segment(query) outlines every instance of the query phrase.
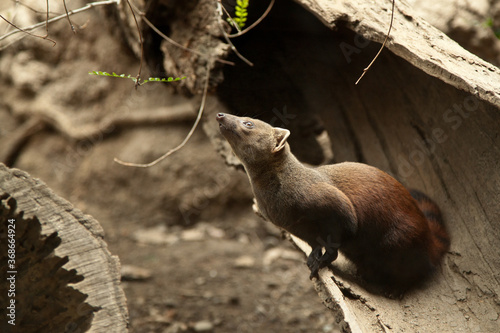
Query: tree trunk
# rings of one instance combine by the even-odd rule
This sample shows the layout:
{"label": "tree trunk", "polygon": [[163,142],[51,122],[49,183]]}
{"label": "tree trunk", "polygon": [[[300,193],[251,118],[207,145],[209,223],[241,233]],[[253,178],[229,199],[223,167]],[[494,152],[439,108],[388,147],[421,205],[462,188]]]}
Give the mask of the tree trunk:
{"label": "tree trunk", "polygon": [[126,332],[128,319],[125,296],[120,286],[120,265],[117,257],[110,254],[103,239],[103,230],[96,220],[76,209],[68,202],[55,195],[44,183],[17,169],[9,169],[0,163],[0,269],[8,278],[7,290],[2,290],[0,297],[2,320],[0,324],[0,331],[5,332]]}

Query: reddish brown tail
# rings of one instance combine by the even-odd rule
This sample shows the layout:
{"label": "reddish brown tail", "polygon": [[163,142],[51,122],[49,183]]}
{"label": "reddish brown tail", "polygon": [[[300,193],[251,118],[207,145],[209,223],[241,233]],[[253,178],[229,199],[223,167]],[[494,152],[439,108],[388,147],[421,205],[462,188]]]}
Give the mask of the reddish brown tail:
{"label": "reddish brown tail", "polygon": [[437,265],[445,253],[449,250],[450,244],[450,239],[439,208],[436,203],[431,200],[426,194],[416,190],[410,190],[411,196],[416,200],[419,207],[424,214],[428,221],[433,238],[433,245],[430,251],[433,263]]}

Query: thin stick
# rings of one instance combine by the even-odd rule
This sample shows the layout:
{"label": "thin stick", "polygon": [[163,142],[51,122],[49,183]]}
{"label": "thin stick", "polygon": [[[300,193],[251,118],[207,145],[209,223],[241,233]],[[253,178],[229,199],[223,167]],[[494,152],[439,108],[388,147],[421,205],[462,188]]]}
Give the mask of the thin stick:
{"label": "thin stick", "polygon": [[142,34],[136,17],[135,12],[129,0],[126,0],[129,7],[133,16],[139,36],[140,42],[140,48],[141,54],[140,61],[140,65],[138,73],[136,77],[135,89],[137,90],[137,89],[140,84],[140,80],[143,62],[144,55],[143,42]]}
{"label": "thin stick", "polygon": [[155,165],[177,151],[184,147],[191,137],[198,125],[200,121],[205,107],[205,103],[207,95],[208,90],[208,86],[210,75],[210,70],[209,63],[207,63],[207,69],[206,80],[203,93],[202,99],[198,113],[198,115],[190,131],[181,144],[174,148],[170,150],[166,153],[150,163],[144,164],[125,162],[115,157],[114,160],[117,163],[125,166],[138,167],[145,168],[150,167]]}
{"label": "thin stick", "polygon": [[[37,14],[46,14],[47,12],[47,11],[43,11],[43,12],[36,9],[25,4],[18,0],[10,0],[16,4],[20,5],[24,7]],[[58,15],[61,13],[53,12],[48,11],[49,13],[50,14]]]}
{"label": "thin stick", "polygon": [[[185,47],[167,36],[162,32],[153,24],[147,18],[144,13],[138,12],[144,22],[154,31],[161,37],[168,42],[175,46],[204,58],[208,58],[206,55],[189,48]],[[217,58],[216,57],[215,61],[226,64],[235,66],[234,62],[229,61]],[[137,8],[135,8],[136,10],[137,12]]]}
{"label": "thin stick", "polygon": [[45,34],[44,38],[47,38],[49,34],[48,28],[49,12],[49,0],[46,0],[46,8],[47,6],[46,15],[46,36]]}
{"label": "thin stick", "polygon": [[[69,24],[73,33],[76,34],[76,30],[73,24],[72,23],[68,13],[67,5],[66,4],[66,0],[63,0],[63,3],[65,11],[68,21]],[[48,21],[48,17],[47,15],[47,19]]]}
{"label": "thin stick", "polygon": [[222,9],[232,23],[235,28],[236,28],[238,32],[241,32],[241,30],[239,26],[234,20],[223,5],[222,6],[221,0],[218,0],[218,3],[221,4]]}
{"label": "thin stick", "polygon": [[242,55],[239,52],[230,40],[226,32],[223,27],[221,22],[222,20],[222,11],[220,2],[217,2],[217,4],[219,15],[217,19],[217,22],[222,33],[227,42],[230,46],[233,52],[241,59],[250,66],[253,66],[253,63],[251,62]]}
{"label": "thin stick", "polygon": [[[53,43],[53,46],[57,45],[56,44],[56,42],[48,37],[46,34],[46,36],[42,36],[30,33],[30,32],[25,29],[20,28],[16,26],[16,25],[5,18],[1,15],[0,14],[0,18],[13,27],[18,30],[13,30],[12,32],[7,34],[7,35],[11,35],[13,31],[14,32],[23,32],[33,37],[42,39],[47,40]],[[46,22],[41,22],[41,26],[42,25],[46,24]],[[0,42],[2,39],[3,38],[0,38]]]}
{"label": "thin stick", "polygon": [[275,2],[275,0],[271,0],[270,4],[269,5],[266,10],[261,17],[249,26],[243,30],[238,32],[238,33],[228,35],[229,38],[232,38],[240,36],[244,34],[252,29],[256,26],[268,15],[272,8]]}
{"label": "thin stick", "polygon": [[[5,39],[15,34],[22,32],[26,32],[31,31],[49,23],[51,23],[75,14],[86,11],[87,10],[99,6],[114,4],[116,5],[119,4],[120,0],[107,0],[103,1],[98,1],[91,3],[89,3],[83,7],[73,10],[69,11],[69,12],[52,18],[46,21],[35,24],[21,29],[6,20],[10,24],[14,26],[18,30],[14,30],[0,37],[0,41]],[[2,16],[1,18],[5,20]]]}
{"label": "thin stick", "polygon": [[376,55],[370,63],[363,71],[363,72],[356,82],[355,84],[357,85],[366,73],[371,67],[375,61],[381,53],[385,46],[389,38],[391,30],[393,25],[394,13],[395,4],[395,0],[393,0],[392,3],[392,9],[390,25],[387,34],[383,43],[381,47]]}

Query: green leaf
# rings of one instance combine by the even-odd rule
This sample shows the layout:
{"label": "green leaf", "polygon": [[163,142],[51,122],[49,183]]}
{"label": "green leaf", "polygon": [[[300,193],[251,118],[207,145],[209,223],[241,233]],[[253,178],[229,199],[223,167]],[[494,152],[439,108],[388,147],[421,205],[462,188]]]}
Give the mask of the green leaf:
{"label": "green leaf", "polygon": [[[137,82],[137,77],[132,77],[129,73],[128,75],[124,74],[117,74],[114,72],[111,74],[106,72],[100,71],[91,71],[93,72],[88,72],[88,74],[93,75],[104,76],[121,78],[125,78],[130,79],[134,82]],[[144,84],[148,82],[168,82],[177,81],[181,80],[186,79],[186,76],[182,77],[179,77],[175,78],[171,77],[165,78],[157,78],[151,77],[148,79],[139,82],[140,85]]]}
{"label": "green leaf", "polygon": [[237,0],[236,2],[238,6],[245,8],[249,7],[248,6],[248,0]]}

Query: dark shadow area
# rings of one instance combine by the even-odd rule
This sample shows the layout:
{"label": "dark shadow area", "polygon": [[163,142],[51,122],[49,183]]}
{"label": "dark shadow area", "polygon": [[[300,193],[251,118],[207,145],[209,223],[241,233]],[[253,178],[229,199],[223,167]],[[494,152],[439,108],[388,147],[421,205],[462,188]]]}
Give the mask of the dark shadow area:
{"label": "dark shadow area", "polygon": [[[53,254],[54,250],[60,245],[61,240],[55,232],[47,236],[41,235],[41,225],[37,218],[24,218],[23,213],[16,210],[17,206],[16,199],[5,194],[0,197],[0,267],[2,272],[6,272],[6,278],[9,282],[0,296],[0,302],[2,306],[0,313],[4,319],[0,324],[0,331],[9,333],[14,326],[17,332],[64,332],[87,331],[91,326],[94,314],[98,309],[85,303],[86,295],[67,285],[80,282],[85,279],[75,271],[62,268],[68,261],[68,257],[61,258]],[[15,254],[14,261],[9,261],[8,243],[10,239],[15,239]],[[15,234],[14,238],[8,236]],[[11,300],[16,301],[13,305]]]}

